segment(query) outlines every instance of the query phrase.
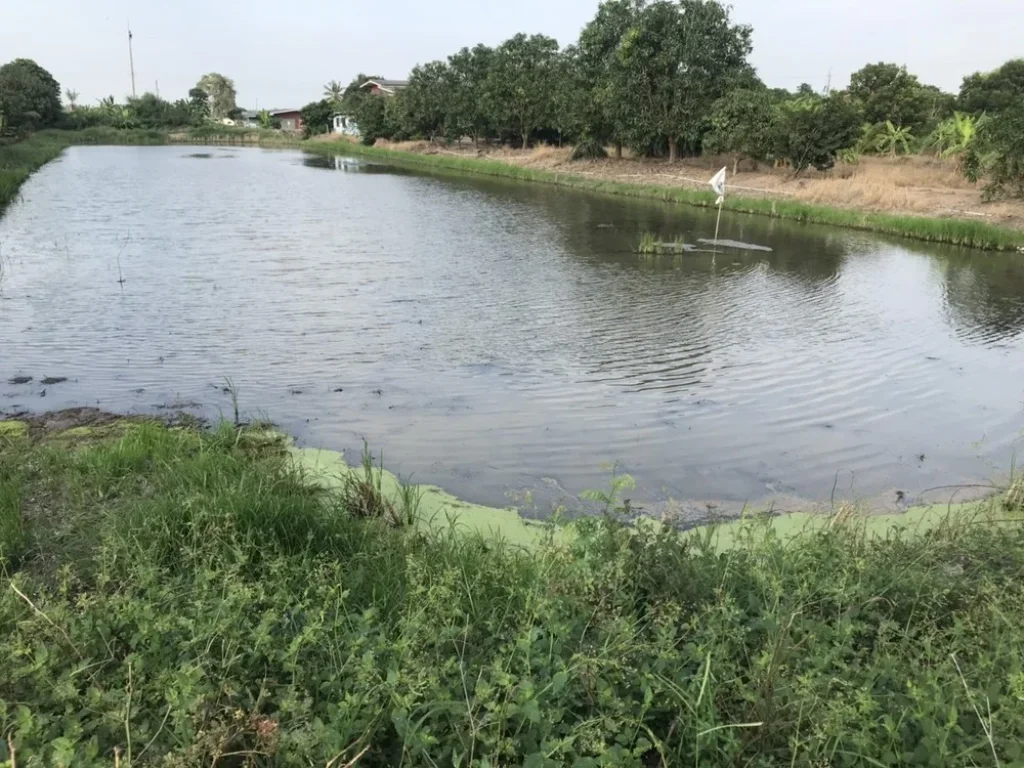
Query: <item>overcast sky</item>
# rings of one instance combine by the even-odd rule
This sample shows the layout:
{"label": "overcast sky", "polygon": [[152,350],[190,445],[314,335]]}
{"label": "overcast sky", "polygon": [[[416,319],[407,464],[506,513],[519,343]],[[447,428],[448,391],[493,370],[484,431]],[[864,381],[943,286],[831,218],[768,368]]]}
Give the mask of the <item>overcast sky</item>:
{"label": "overcast sky", "polygon": [[[138,92],[158,88],[163,98],[180,98],[206,72],[217,71],[235,79],[240,107],[297,107],[320,97],[323,83],[334,78],[345,83],[361,71],[402,79],[416,63],[444,57],[460,48],[482,42],[493,45],[520,31],[551,35],[564,45],[572,42],[597,8],[596,0],[516,0],[509,2],[394,0],[375,2],[348,0],[173,0],[0,0],[0,63],[18,57],[32,58],[51,71],[62,85],[79,91],[81,103],[92,103],[109,93],[121,98],[131,92],[126,29],[131,20]],[[833,87],[845,87],[850,74],[867,62],[890,61],[905,64],[925,82],[956,92],[965,73],[993,69],[1010,58],[1024,55],[1024,0],[734,0],[733,19],[754,26],[752,62],[767,85],[794,88],[804,81],[823,88],[831,70]]]}

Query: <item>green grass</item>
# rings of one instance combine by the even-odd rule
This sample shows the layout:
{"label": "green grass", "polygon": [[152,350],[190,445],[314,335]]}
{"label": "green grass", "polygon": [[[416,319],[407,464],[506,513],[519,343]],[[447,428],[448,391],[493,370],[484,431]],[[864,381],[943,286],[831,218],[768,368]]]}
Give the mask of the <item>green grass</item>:
{"label": "green grass", "polygon": [[[778,200],[730,195],[724,203],[724,210],[875,232],[933,242],[990,250],[1016,250],[1024,248],[1024,231],[1000,227],[978,221],[949,218],[930,218],[848,210],[789,200]],[[499,161],[441,155],[425,155],[348,143],[304,144],[305,151],[321,153],[348,153],[377,157],[391,162],[551,184],[633,197],[654,199],[707,208],[715,207],[716,196],[712,192],[695,189],[604,180],[542,169],[526,168]]]}
{"label": "green grass", "polygon": [[15,141],[0,139],[0,212],[15,199],[22,184],[41,166],[60,155],[68,143],[61,138],[51,135],[37,135],[21,141]]}
{"label": "green grass", "polygon": [[13,430],[0,441],[0,509],[18,514],[17,557],[6,556],[0,604],[0,761],[28,765],[129,766],[564,766],[1012,765],[1024,760],[1024,538],[1019,524],[985,525],[970,516],[953,516],[918,536],[869,534],[854,520],[783,539],[762,519],[742,523],[728,552],[715,546],[713,530],[686,536],[650,524],[629,528],[608,517],[577,522],[572,537],[555,537],[553,527],[529,550],[450,530],[388,525],[355,490],[317,491],[273,442],[226,425],[211,433],[127,423],[100,437],[39,437]]}
{"label": "green grass", "polygon": [[679,255],[686,252],[686,245],[684,239],[679,235],[674,241],[659,241],[652,232],[645,231],[641,235],[637,248],[637,253],[644,257],[651,257],[663,255]]}

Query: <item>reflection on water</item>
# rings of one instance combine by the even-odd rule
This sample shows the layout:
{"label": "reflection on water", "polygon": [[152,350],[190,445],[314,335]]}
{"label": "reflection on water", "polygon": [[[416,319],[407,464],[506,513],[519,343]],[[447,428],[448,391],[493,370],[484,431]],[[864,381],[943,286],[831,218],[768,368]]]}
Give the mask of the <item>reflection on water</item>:
{"label": "reflection on water", "polygon": [[[269,417],[308,443],[353,450],[366,438],[398,470],[481,502],[502,503],[508,491],[530,487],[546,500],[605,483],[602,463],[616,460],[641,483],[640,496],[733,503],[779,497],[827,498],[838,476],[838,496],[878,497],[987,476],[1007,465],[1024,426],[1024,263],[1017,257],[929,248],[860,234],[735,215],[723,216],[721,238],[772,250],[724,248],[719,252],[640,260],[635,252],[641,231],[693,243],[714,234],[714,215],[695,209],[577,193],[552,187],[411,172],[355,158],[311,157],[288,151],[240,150],[228,162],[188,160],[178,148],[79,147],[35,176],[0,225],[0,248],[7,268],[0,298],[0,407],[39,409],[85,404],[147,411],[173,403],[197,403],[208,416],[231,407],[220,386],[227,375],[240,387],[242,409]],[[71,381],[43,388],[42,376],[69,376]],[[16,375],[35,377],[30,384],[6,384]]]}

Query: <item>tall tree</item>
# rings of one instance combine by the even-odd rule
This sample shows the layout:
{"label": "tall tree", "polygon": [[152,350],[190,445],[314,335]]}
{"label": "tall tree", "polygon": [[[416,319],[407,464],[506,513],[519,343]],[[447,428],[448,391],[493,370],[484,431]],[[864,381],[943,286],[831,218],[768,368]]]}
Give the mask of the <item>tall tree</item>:
{"label": "tall tree", "polygon": [[504,42],[496,48],[493,61],[486,80],[484,97],[493,123],[509,134],[519,135],[525,149],[533,132],[551,118],[552,92],[559,51],[557,41],[544,35],[528,36],[521,33]]}
{"label": "tall tree", "polygon": [[989,182],[985,188],[984,195],[987,200],[1001,197],[1024,198],[1024,101],[1019,101],[1015,104],[1007,107],[996,114],[981,128],[979,138],[991,160],[988,170]]}
{"label": "tall tree", "polygon": [[319,101],[310,103],[304,106],[300,112],[303,124],[304,137],[307,138],[314,135],[319,135],[329,132],[331,122],[335,109],[329,100],[322,99]]}
{"label": "tall tree", "polygon": [[754,89],[736,88],[714,103],[711,114],[711,130],[705,141],[705,148],[714,152],[727,152],[733,154],[733,173],[737,173],[739,160],[746,157],[758,160],[765,160],[774,152],[776,139],[775,112],[770,93],[765,88]]}
{"label": "tall tree", "polygon": [[439,60],[414,67],[410,76],[409,85],[403,94],[411,132],[425,136],[432,141],[435,137],[444,133],[449,114],[452,110],[452,81],[447,63]]}
{"label": "tall tree", "polygon": [[629,106],[629,122],[627,129],[636,145],[647,143],[653,138],[667,141],[670,161],[677,159],[680,140],[695,150],[708,127],[712,106],[735,81],[751,73],[746,58],[751,50],[749,26],[732,24],[727,9],[713,0],[681,0],[677,3],[660,0],[640,10],[634,24],[626,33],[618,49],[622,64],[622,85],[618,90]]}
{"label": "tall tree", "polygon": [[193,87],[188,93],[190,111],[195,122],[201,122],[210,116],[210,112],[209,95],[202,87]]}
{"label": "tall tree", "polygon": [[621,72],[622,62],[617,54],[624,36],[634,23],[641,4],[639,0],[607,0],[599,6],[596,16],[582,29],[576,51],[577,70],[581,89],[585,91],[580,120],[580,131],[599,145],[611,140],[615,143],[618,157],[625,137],[628,114],[628,93],[624,90],[628,86]]}
{"label": "tall tree", "polygon": [[985,73],[978,72],[964,78],[956,104],[960,110],[976,115],[986,112],[992,114],[1001,112],[1024,101],[1024,58],[1008,61],[996,70]]}
{"label": "tall tree", "polygon": [[13,128],[26,128],[33,129],[54,124],[61,116],[61,90],[59,85],[49,72],[30,59],[16,59],[0,67],[0,114],[4,115],[8,125]]}
{"label": "tall tree", "polygon": [[364,89],[361,86],[371,79],[380,79],[379,76],[360,73],[345,86],[342,94],[341,105],[341,110],[350,115],[354,116],[358,113],[360,105],[364,99],[371,95]]}
{"label": "tall tree", "polygon": [[924,127],[933,120],[934,107],[941,92],[936,88],[922,85],[916,76],[908,72],[906,67],[891,63],[881,62],[867,65],[852,75],[848,91],[854,102],[861,111],[865,122],[872,124],[891,122],[896,126],[916,130]]}
{"label": "tall tree", "polygon": [[65,90],[65,96],[71,111],[74,112],[77,106],[77,101],[79,96],[78,92],[69,88]]}
{"label": "tall tree", "polygon": [[237,108],[236,101],[236,92],[233,80],[219,73],[210,73],[202,77],[196,87],[202,89],[209,97],[210,116],[216,119],[226,118]]}
{"label": "tall tree", "polygon": [[451,95],[448,132],[457,138],[466,135],[472,136],[476,146],[480,137],[487,134],[489,123],[485,93],[487,80],[494,58],[494,50],[486,45],[480,44],[471,49],[463,48],[448,59]]}

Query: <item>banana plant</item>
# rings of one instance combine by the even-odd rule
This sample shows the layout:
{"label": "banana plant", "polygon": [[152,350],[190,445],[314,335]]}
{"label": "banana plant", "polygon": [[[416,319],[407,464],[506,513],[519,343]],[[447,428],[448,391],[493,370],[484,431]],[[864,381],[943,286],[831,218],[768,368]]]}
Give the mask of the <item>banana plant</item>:
{"label": "banana plant", "polygon": [[895,126],[890,120],[886,120],[883,132],[878,138],[876,146],[877,151],[895,156],[900,153],[907,154],[910,150],[910,144],[915,138],[908,127]]}
{"label": "banana plant", "polygon": [[984,114],[977,118],[961,112],[954,112],[952,116],[938,125],[930,138],[929,144],[934,148],[940,157],[946,158],[963,154],[971,147],[976,139],[979,129],[989,120]]}
{"label": "banana plant", "polygon": [[258,119],[261,127],[268,130],[271,126],[271,122],[272,118],[268,110],[263,109],[258,114]]}
{"label": "banana plant", "polygon": [[136,127],[136,118],[135,111],[129,106],[121,105],[114,108],[114,114],[119,128],[126,130]]}

